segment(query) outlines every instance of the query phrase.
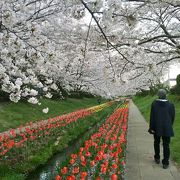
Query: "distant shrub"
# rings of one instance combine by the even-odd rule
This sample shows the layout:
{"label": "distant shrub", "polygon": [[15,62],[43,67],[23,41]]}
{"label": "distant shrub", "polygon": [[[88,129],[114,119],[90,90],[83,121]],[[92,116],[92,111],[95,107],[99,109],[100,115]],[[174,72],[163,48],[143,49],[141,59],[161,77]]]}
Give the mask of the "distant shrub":
{"label": "distant shrub", "polygon": [[0,102],[6,101],[10,101],[9,98],[9,94],[1,90],[0,91]]}
{"label": "distant shrub", "polygon": [[135,94],[138,96],[146,96],[150,94],[150,91],[148,90],[143,90],[143,89]]}
{"label": "distant shrub", "polygon": [[170,93],[174,95],[176,94],[176,86],[174,86],[170,89]]}
{"label": "distant shrub", "polygon": [[88,92],[82,91],[70,91],[68,97],[73,98],[79,98],[80,99],[86,97],[86,98],[90,98],[95,97],[94,95]]}
{"label": "distant shrub", "polygon": [[165,85],[161,83],[159,83],[154,85],[148,88],[150,89],[148,90],[141,89],[137,94],[136,92],[136,95],[140,96],[144,96],[151,95],[153,96],[158,94],[157,93],[159,89],[165,89],[167,93],[168,92],[170,91],[169,86]]}
{"label": "distant shrub", "polygon": [[176,81],[176,85],[170,89],[170,91],[173,95],[174,94],[180,95],[180,73],[178,76],[177,74]]}
{"label": "distant shrub", "polygon": [[176,83],[176,94],[180,95],[180,73],[178,76],[177,74]]}
{"label": "distant shrub", "polygon": [[158,90],[161,89],[165,89],[167,93],[170,91],[170,90],[169,86],[162,84],[164,83],[159,83],[157,84],[156,84],[150,87],[150,94],[153,95],[157,95]]}
{"label": "distant shrub", "polygon": [[177,86],[180,87],[180,73],[178,76],[177,74],[176,80]]}

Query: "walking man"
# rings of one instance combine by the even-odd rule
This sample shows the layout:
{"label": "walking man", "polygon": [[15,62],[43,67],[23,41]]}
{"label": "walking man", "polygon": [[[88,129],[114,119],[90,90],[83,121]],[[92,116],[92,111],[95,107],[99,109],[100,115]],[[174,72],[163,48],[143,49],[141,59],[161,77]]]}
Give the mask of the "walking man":
{"label": "walking man", "polygon": [[154,153],[155,151],[154,159],[157,164],[161,163],[160,162],[160,141],[162,137],[163,145],[163,157],[162,161],[163,167],[164,169],[168,168],[169,164],[170,150],[169,146],[171,137],[174,136],[173,128],[172,126],[174,121],[175,115],[175,110],[174,105],[169,102],[166,98],[166,91],[163,89],[159,89],[158,94],[157,94],[159,98],[153,101],[151,106],[150,119],[150,126],[148,131],[149,133],[154,135]]}

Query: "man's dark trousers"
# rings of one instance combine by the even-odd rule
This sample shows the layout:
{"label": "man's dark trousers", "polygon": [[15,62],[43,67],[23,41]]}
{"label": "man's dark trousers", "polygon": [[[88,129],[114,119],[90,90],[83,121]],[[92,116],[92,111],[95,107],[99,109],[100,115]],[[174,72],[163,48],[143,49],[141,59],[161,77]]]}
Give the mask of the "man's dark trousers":
{"label": "man's dark trousers", "polygon": [[[162,164],[167,165],[169,165],[170,147],[169,149],[170,139],[170,137],[168,137],[162,136],[163,146],[163,153],[164,159],[162,160]],[[154,149],[155,153],[154,158],[156,159],[160,159],[160,141],[161,137],[159,136],[154,135]]]}

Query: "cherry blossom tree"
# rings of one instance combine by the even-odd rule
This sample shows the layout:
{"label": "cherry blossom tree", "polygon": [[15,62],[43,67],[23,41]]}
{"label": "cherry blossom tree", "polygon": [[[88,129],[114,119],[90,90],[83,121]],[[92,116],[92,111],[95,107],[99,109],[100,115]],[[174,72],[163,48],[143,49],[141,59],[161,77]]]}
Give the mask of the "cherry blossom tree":
{"label": "cherry blossom tree", "polygon": [[28,97],[28,102],[35,104],[39,101],[35,98],[38,94],[41,88],[47,98],[53,96],[47,91],[51,89],[57,90],[58,89],[53,82],[53,78],[49,75],[48,71],[50,71],[51,64],[50,60],[54,58],[54,48],[53,43],[49,41],[47,37],[43,35],[41,26],[43,21],[46,17],[59,11],[57,7],[58,1],[37,1],[29,0],[25,1],[3,0],[0,5],[1,10],[0,39],[1,42],[0,47],[0,77],[1,87],[3,91],[9,93],[10,100],[17,102],[19,101],[21,97]]}
{"label": "cherry blossom tree", "polygon": [[38,104],[38,96],[43,95],[50,99],[55,91],[61,95],[60,86],[69,91],[86,91],[107,97],[114,97],[134,93],[140,89],[146,88],[159,81],[161,77],[170,63],[179,61],[179,40],[180,2],[173,0],[152,1],[146,0],[71,0],[62,1],[55,0],[1,0],[0,5],[0,79],[1,90],[8,93],[11,101],[18,102],[21,98],[25,98],[31,103]]}

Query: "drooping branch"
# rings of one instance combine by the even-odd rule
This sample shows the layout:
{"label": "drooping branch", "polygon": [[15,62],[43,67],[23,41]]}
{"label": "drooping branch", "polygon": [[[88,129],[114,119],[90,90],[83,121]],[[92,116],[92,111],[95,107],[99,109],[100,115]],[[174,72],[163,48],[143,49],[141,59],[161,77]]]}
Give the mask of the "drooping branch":
{"label": "drooping branch", "polygon": [[90,32],[90,29],[92,21],[92,16],[88,26],[87,36],[86,36],[84,49],[83,52],[83,60],[80,62],[82,63],[80,69],[79,77],[76,79],[78,79],[83,75],[82,71],[84,66],[86,56],[86,52],[87,48],[88,40]]}
{"label": "drooping branch", "polygon": [[88,28],[87,35],[85,41],[85,45],[83,53],[84,58],[85,60],[87,47],[89,35],[90,33],[90,29],[92,21],[92,16],[91,19],[89,23]]}
{"label": "drooping branch", "polygon": [[122,78],[122,75],[125,69],[128,64],[128,62],[126,62],[122,68],[120,74],[119,72],[120,79],[123,83],[124,82]]}
{"label": "drooping branch", "polygon": [[111,59],[110,52],[108,48],[108,59],[112,69],[113,73],[113,77],[115,78],[116,73],[113,66]]}

